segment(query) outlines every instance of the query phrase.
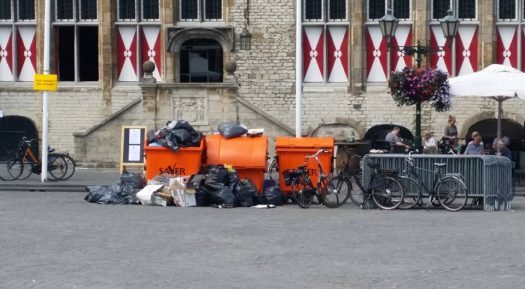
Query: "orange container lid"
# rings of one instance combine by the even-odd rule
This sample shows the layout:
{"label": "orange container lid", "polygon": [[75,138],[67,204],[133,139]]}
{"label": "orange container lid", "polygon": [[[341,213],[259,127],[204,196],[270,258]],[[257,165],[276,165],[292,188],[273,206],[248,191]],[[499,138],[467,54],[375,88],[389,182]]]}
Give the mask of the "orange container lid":
{"label": "orange container lid", "polygon": [[265,135],[257,137],[238,137],[230,139],[226,139],[221,135],[208,135],[206,138],[206,161],[208,165],[229,164],[235,167],[248,168],[259,168],[264,169],[266,168],[268,145],[268,137]]}
{"label": "orange container lid", "polygon": [[275,146],[276,150],[282,148],[286,149],[291,148],[307,149],[330,148],[334,148],[334,138],[330,137],[303,137],[299,138],[291,137],[275,137]]}

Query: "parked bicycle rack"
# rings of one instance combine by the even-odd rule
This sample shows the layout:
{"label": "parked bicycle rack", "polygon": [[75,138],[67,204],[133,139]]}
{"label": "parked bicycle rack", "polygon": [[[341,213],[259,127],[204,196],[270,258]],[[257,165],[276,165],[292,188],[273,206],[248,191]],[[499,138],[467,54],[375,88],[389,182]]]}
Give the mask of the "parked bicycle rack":
{"label": "parked bicycle rack", "polygon": [[[429,155],[412,155],[416,162],[416,166],[429,170],[433,170],[433,163],[447,163],[446,169],[446,173],[459,173],[463,175],[465,183],[467,187],[469,198],[483,198],[483,209],[486,211],[507,211],[511,209],[511,202],[513,198],[512,189],[512,164],[510,160],[506,158],[489,155],[479,156]],[[379,163],[382,168],[391,169],[402,171],[406,169],[405,155],[401,154],[369,154],[364,157],[363,163],[370,161]],[[427,186],[432,185],[433,179],[433,174],[422,174],[422,180]],[[371,171],[367,166],[363,166],[363,175],[365,184],[370,177]]]}

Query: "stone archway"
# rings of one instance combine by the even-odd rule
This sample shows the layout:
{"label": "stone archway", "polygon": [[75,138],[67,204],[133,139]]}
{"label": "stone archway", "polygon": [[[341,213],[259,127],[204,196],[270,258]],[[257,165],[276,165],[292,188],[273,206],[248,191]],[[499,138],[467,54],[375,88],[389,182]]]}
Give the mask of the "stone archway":
{"label": "stone archway", "polygon": [[[16,152],[20,139],[25,136],[30,139],[38,139],[38,130],[33,120],[27,117],[23,116],[13,115],[1,117],[0,120],[0,152],[3,153],[7,152],[10,153]],[[34,144],[33,152],[38,155],[39,150],[38,141],[32,144]]]}
{"label": "stone archway", "polygon": [[[470,139],[469,132],[470,128],[476,124],[482,121],[487,120],[496,120],[496,117],[493,111],[486,111],[485,112],[481,112],[474,115],[466,119],[462,124],[459,130],[458,134],[459,138]],[[525,119],[524,115],[520,114],[513,113],[503,112],[502,117],[502,121],[505,120],[509,122],[514,123],[523,127],[525,123]],[[494,131],[494,136],[496,133]]]}
{"label": "stone archway", "polygon": [[336,140],[347,141],[351,139],[359,139],[363,138],[366,130],[364,126],[359,122],[352,119],[348,119],[339,122],[329,123],[323,123],[307,134],[310,136],[333,136]]}
{"label": "stone archway", "polygon": [[[497,127],[497,119],[493,118],[485,119],[475,123],[469,127],[466,138],[467,143],[471,140],[470,136],[474,131],[478,131],[481,135],[484,143],[488,145],[492,144],[496,137]],[[502,129],[510,140],[510,149],[514,151],[521,150],[524,134],[524,129],[523,125],[513,120],[509,119],[501,119]]]}
{"label": "stone archway", "polygon": [[216,27],[212,28],[194,27],[173,27],[168,29],[168,40],[167,51],[174,53],[179,53],[181,47],[183,43],[191,39],[209,39],[217,41],[222,47],[224,51],[233,51],[235,47],[234,42],[234,35],[233,28],[229,27]]}

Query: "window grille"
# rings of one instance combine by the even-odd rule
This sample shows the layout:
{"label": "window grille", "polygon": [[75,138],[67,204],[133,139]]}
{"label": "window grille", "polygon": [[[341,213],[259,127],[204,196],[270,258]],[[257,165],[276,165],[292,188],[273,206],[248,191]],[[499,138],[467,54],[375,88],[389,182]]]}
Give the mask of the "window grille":
{"label": "window grille", "polygon": [[135,1],[133,0],[119,0],[118,10],[119,16],[118,18],[121,20],[136,20]]}
{"label": "window grille", "polygon": [[498,19],[505,20],[512,20],[516,19],[516,0],[499,0],[498,3]]}
{"label": "window grille", "polygon": [[196,20],[199,18],[198,15],[198,1],[196,0],[181,0],[180,11],[181,9],[181,19],[186,20]]}
{"label": "window grille", "polygon": [[304,14],[305,20],[310,20],[308,21],[317,20],[322,20],[322,0],[305,0],[304,4]]}
{"label": "window grille", "polygon": [[222,1],[220,0],[205,0],[205,15],[204,19],[207,20],[218,20],[222,18]]}
{"label": "window grille", "polygon": [[371,20],[377,20],[382,18],[385,14],[385,0],[368,0],[368,18]]}
{"label": "window grille", "polygon": [[80,18],[83,20],[96,20],[97,18],[97,4],[96,0],[80,0]]}
{"label": "window grille", "polygon": [[476,0],[461,0],[463,1],[458,1],[458,18],[461,19],[475,19],[476,17]]}
{"label": "window grille", "polygon": [[397,1],[393,1],[393,14],[396,18],[401,19],[409,19],[410,17],[410,0],[395,0]]}
{"label": "window grille", "polygon": [[142,16],[143,20],[155,20],[160,19],[159,14],[159,0],[143,0],[142,5]]}
{"label": "window grille", "polygon": [[332,21],[335,20],[342,20],[346,19],[346,1],[344,0],[329,0],[329,12],[328,19]]}
{"label": "window grille", "polygon": [[431,18],[436,19],[440,19],[446,16],[448,11],[451,7],[450,6],[450,0],[433,0],[433,17]]}
{"label": "window grille", "polygon": [[35,5],[34,0],[19,0],[18,3],[18,20],[22,21],[35,20]]}
{"label": "window grille", "polygon": [[56,19],[59,20],[72,20],[74,19],[73,12],[73,0],[56,0]]}
{"label": "window grille", "polygon": [[0,0],[0,20],[2,20],[7,21],[12,20],[11,13],[11,0]]}

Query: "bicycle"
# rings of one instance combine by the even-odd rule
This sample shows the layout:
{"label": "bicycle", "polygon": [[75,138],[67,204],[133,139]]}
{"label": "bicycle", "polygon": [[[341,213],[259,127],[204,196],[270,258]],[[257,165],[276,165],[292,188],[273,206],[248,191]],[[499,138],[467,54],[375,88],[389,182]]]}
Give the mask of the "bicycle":
{"label": "bicycle", "polygon": [[[318,157],[321,153],[328,153],[329,149],[321,149],[312,155],[305,156],[303,164],[296,169],[285,170],[283,173],[284,180],[286,185],[291,185],[292,189],[291,196],[294,201],[302,208],[309,208],[312,203],[314,195],[320,203],[329,208],[336,208],[341,206],[348,200],[350,184],[347,178],[339,176],[330,177],[326,175],[321,162]],[[310,171],[307,165],[310,159],[316,160],[318,171],[315,187],[310,178]]]}
{"label": "bicycle", "polygon": [[[400,206],[404,196],[404,192],[403,187],[397,178],[398,171],[382,169],[378,163],[367,162],[367,165],[372,171],[369,182],[366,187],[363,184],[363,174],[361,169],[354,170],[350,168],[349,163],[346,164],[344,170],[338,173],[344,178],[349,180],[351,184],[350,193],[349,197],[352,202],[362,208],[368,208],[370,203],[374,203],[378,207],[385,210],[390,210],[395,209]],[[359,158],[361,157],[353,155],[354,158]]]}
{"label": "bicycle", "polygon": [[[446,163],[434,163],[434,171],[421,168],[415,166],[415,161],[410,152],[405,159],[407,164],[407,168],[401,177],[406,193],[401,208],[406,209],[410,209],[417,205],[423,206],[423,195],[421,190],[421,186],[428,195],[428,200],[425,206],[427,208],[434,205],[439,205],[449,211],[459,211],[466,205],[468,197],[468,192],[462,175],[457,173],[442,173],[442,169],[446,167]],[[417,171],[422,171],[433,174],[432,190],[423,182],[421,177]]]}
{"label": "bicycle", "polygon": [[[17,153],[13,156],[9,157],[11,163],[6,163],[7,170],[12,179],[10,180],[23,179],[27,179],[32,173],[39,174],[41,173],[41,160],[36,157],[32,149],[32,143],[35,139],[30,140],[23,136],[19,143]],[[51,177],[55,180],[68,180],[75,172],[76,163],[72,157],[64,153],[53,153],[55,149],[49,149],[48,154],[48,171]]]}

